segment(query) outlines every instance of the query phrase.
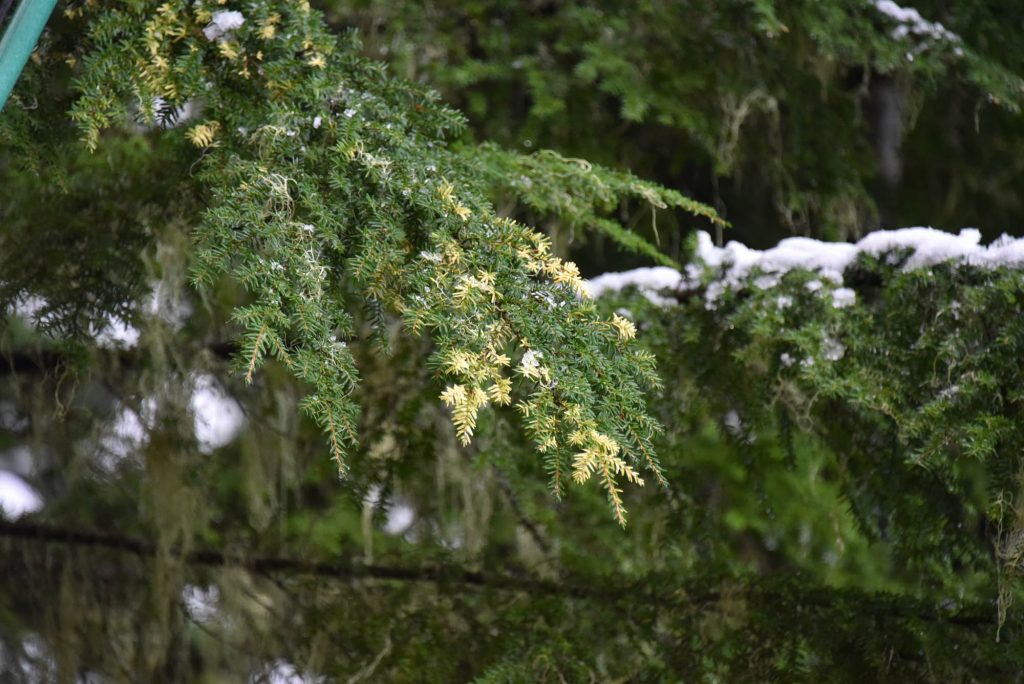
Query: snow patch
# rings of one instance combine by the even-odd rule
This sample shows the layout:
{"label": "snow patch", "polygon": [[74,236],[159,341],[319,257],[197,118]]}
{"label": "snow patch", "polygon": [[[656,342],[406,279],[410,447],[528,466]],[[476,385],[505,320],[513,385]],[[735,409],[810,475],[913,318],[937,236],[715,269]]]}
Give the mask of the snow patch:
{"label": "snow patch", "polygon": [[397,504],[387,511],[387,518],[383,527],[383,531],[389,535],[399,535],[407,531],[412,524],[415,518],[415,513],[412,507],[404,504]]}
{"label": "snow patch", "polygon": [[96,343],[101,347],[110,349],[119,348],[126,349],[136,346],[140,338],[140,333],[139,329],[127,322],[117,317],[110,317],[106,325],[95,334]]}
{"label": "snow patch", "polygon": [[148,440],[148,433],[153,424],[157,401],[151,397],[143,400],[139,412],[127,406],[119,407],[113,419],[104,430],[99,439],[99,451],[96,464],[107,473],[115,473],[124,461],[142,463],[138,453]]}
{"label": "snow patch", "polygon": [[896,40],[901,40],[911,35],[938,41],[960,42],[960,37],[938,22],[927,21],[915,8],[905,8],[890,0],[875,0],[873,4],[878,11],[897,23],[891,34],[892,38]]}
{"label": "snow patch", "polygon": [[540,361],[543,357],[543,353],[532,349],[528,349],[523,356],[520,364],[521,368],[528,372],[538,369],[540,365]]}
{"label": "snow patch", "polygon": [[856,299],[856,293],[852,289],[843,287],[837,289],[832,292],[832,306],[835,308],[845,308],[855,303]]}
{"label": "snow patch", "polygon": [[213,41],[230,32],[244,25],[245,19],[241,12],[231,10],[229,11],[222,10],[214,13],[211,21],[203,30],[204,35],[208,41]]}
{"label": "snow patch", "polygon": [[[244,423],[244,414],[238,402],[225,391],[214,376],[207,374],[195,374],[189,379],[190,407],[193,418],[193,430],[200,452],[209,453],[232,442],[236,438]],[[154,397],[146,397],[137,409],[122,404],[117,410],[112,421],[107,425],[99,439],[98,466],[107,472],[115,473],[124,461],[140,463],[140,452],[149,440],[149,431],[154,427],[158,400]]]}
{"label": "snow patch", "polygon": [[857,251],[876,256],[902,251],[908,251],[910,255],[904,266],[904,270],[911,270],[930,266],[947,261],[955,261],[964,260],[972,254],[987,249],[979,247],[981,236],[980,231],[970,228],[964,229],[957,235],[930,228],[916,227],[890,231],[879,231],[868,234],[857,243]]}
{"label": "snow patch", "polygon": [[310,674],[299,670],[294,664],[282,659],[265,664],[262,670],[249,678],[250,684],[321,684],[327,680],[323,677]]}
{"label": "snow patch", "polygon": [[714,309],[717,301],[726,291],[746,286],[770,290],[790,271],[801,268],[817,275],[803,286],[813,294],[822,289],[826,282],[836,289],[832,291],[832,305],[839,309],[855,303],[856,293],[842,286],[844,273],[862,253],[880,258],[890,257],[893,264],[901,262],[904,272],[927,268],[943,263],[965,264],[990,269],[1003,267],[1018,268],[1024,266],[1024,238],[1013,238],[1005,235],[986,246],[980,245],[981,235],[977,229],[968,228],[955,235],[925,226],[872,232],[856,243],[829,242],[800,237],[787,238],[768,250],[753,249],[732,240],[723,247],[715,246],[710,235],[702,231],[697,234],[697,247],[693,263],[686,265],[683,273],[663,266],[603,274],[584,283],[588,292],[594,298],[609,292],[617,292],[629,287],[636,287],[653,303],[664,306],[676,302],[664,292],[698,288],[707,274],[715,276],[705,292],[706,308]]}
{"label": "snow patch", "polygon": [[201,452],[208,453],[230,443],[235,439],[244,422],[244,415],[241,407],[235,399],[228,395],[214,377],[208,374],[200,374],[193,380],[193,390],[190,403],[194,418],[194,430]]}
{"label": "snow patch", "polygon": [[43,502],[38,493],[23,479],[10,471],[0,470],[0,514],[8,519],[12,519],[36,512],[42,508]]}
{"label": "snow patch", "polygon": [[649,268],[640,268],[618,273],[607,273],[584,282],[584,286],[590,297],[595,298],[599,297],[606,292],[617,292],[629,286],[633,286],[640,290],[656,305],[664,305],[672,302],[673,300],[659,296],[658,292],[666,290],[677,290],[683,282],[683,278],[679,272],[669,267],[660,266]]}
{"label": "snow patch", "polygon": [[[5,676],[4,681],[9,681],[6,676],[13,680],[27,682],[48,682],[57,681],[57,666],[52,650],[39,634],[29,634],[21,642],[19,646],[12,644],[0,643],[0,670]],[[89,682],[80,675],[78,681]]]}
{"label": "snow patch", "polygon": [[[393,499],[393,504],[386,511],[386,518],[381,531],[389,535],[400,535],[408,531],[415,520],[415,510],[402,496]],[[381,501],[382,488],[378,485],[373,485],[368,491],[363,501],[364,505],[375,509]]]}
{"label": "snow patch", "polygon": [[763,251],[749,248],[736,241],[731,241],[723,248],[714,247],[709,233],[701,231],[698,235],[697,258],[711,269],[724,269],[723,281],[730,287],[738,285],[757,269],[762,277],[757,286],[764,290],[764,275],[774,276],[776,281],[784,274],[794,269],[802,268],[818,272],[822,278],[841,284],[842,273],[857,256],[857,246],[848,243],[826,242],[803,237],[785,238],[776,247]]}
{"label": "snow patch", "polygon": [[220,593],[217,585],[210,585],[204,588],[196,585],[188,584],[182,589],[182,601],[190,617],[201,624],[208,624],[214,621],[218,612],[217,606],[220,600]]}
{"label": "snow patch", "polygon": [[37,295],[23,294],[15,300],[13,307],[12,314],[28,322],[35,322],[38,320],[40,313],[45,307],[47,303],[45,299]]}
{"label": "snow patch", "polygon": [[825,337],[823,344],[823,349],[824,357],[830,361],[839,361],[845,354],[846,348],[837,340],[830,337]]}

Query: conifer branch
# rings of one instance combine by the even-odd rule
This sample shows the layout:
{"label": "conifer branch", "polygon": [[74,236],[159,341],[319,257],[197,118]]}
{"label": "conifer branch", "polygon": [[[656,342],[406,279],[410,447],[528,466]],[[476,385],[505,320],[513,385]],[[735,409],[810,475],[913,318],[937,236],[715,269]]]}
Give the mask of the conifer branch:
{"label": "conifer branch", "polygon": [[[669,607],[704,607],[718,602],[725,597],[712,578],[689,578],[668,590],[659,589],[666,585],[667,577],[596,582],[577,577],[555,581],[520,575],[468,569],[456,564],[400,565],[361,564],[353,555],[327,560],[281,556],[236,554],[213,549],[171,549],[172,555],[189,565],[240,568],[261,574],[290,573],[342,580],[365,579],[413,583],[456,584],[501,591],[525,592],[531,595],[616,603],[622,601]],[[784,586],[752,580],[744,591],[763,600],[792,601],[821,610],[833,608],[839,600],[856,595],[857,603],[880,617],[928,621],[975,629],[994,629],[998,621],[993,606],[981,603],[964,604],[955,611],[939,608],[913,597],[826,587],[801,587],[799,594]],[[99,548],[126,553],[145,559],[157,555],[156,543],[124,535],[66,528],[25,521],[0,520],[0,537],[30,543]],[[723,578],[717,580],[734,586],[743,584],[743,577]],[[1015,629],[1020,621],[1011,617]]]}
{"label": "conifer branch", "polygon": [[253,349],[249,360],[248,367],[245,377],[246,384],[251,384],[260,352],[263,339],[267,333],[267,327],[265,323],[260,327],[253,344]]}
{"label": "conifer branch", "polygon": [[640,450],[649,469],[651,470],[660,486],[664,487],[668,487],[668,481],[664,474],[663,468],[652,453],[646,447],[633,428],[627,424],[626,428],[628,433]]}
{"label": "conifer branch", "polygon": [[340,472],[344,471],[344,466],[343,453],[338,440],[335,424],[333,416],[329,412],[327,419],[329,430],[331,448],[333,457]]}

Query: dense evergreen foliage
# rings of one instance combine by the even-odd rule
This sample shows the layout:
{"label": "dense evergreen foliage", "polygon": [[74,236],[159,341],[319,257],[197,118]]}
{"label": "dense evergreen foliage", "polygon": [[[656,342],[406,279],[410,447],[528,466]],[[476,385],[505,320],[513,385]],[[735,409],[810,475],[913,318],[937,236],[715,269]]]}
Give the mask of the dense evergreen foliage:
{"label": "dense evergreen foliage", "polygon": [[[374,0],[330,0],[330,16],[338,26],[359,26],[367,54],[392,61],[398,73],[434,84],[462,109],[482,136],[521,149],[550,147],[591,161],[620,166],[707,200],[729,219],[743,240],[764,247],[790,231],[827,238],[848,237],[883,225],[932,225],[950,230],[976,224],[994,238],[1014,225],[1021,213],[1019,193],[1021,120],[1016,114],[1023,101],[1024,49],[1008,27],[1020,25],[1020,9],[1004,3],[924,1],[893,11],[893,3],[858,0],[774,2],[770,0],[695,0],[684,2],[435,2],[419,7]],[[917,21],[906,15],[919,9]]]}
{"label": "dense evergreen foliage", "polygon": [[[912,246],[861,253],[836,272],[752,267],[739,278],[705,231],[767,245],[792,232],[847,239],[893,220],[1012,233],[1022,212],[1015,185],[1023,147],[1024,51],[999,3],[860,2],[412,3],[283,0],[62,3],[0,119],[0,472],[41,497],[26,517],[0,508],[0,671],[13,681],[1018,681],[1024,671],[1019,576],[1024,568],[1021,259],[921,258]],[[587,282],[585,276],[657,263],[663,270]]]}

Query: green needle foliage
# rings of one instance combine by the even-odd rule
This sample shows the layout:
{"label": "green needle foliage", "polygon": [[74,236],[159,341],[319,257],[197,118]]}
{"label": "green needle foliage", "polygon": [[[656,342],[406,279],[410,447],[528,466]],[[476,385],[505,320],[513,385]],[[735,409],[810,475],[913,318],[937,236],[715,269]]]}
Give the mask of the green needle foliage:
{"label": "green needle foliage", "polygon": [[[196,229],[193,282],[210,287],[228,273],[251,294],[232,316],[242,329],[239,363],[249,383],[266,358],[271,356],[312,387],[302,406],[325,432],[339,469],[345,469],[347,451],[358,443],[357,368],[348,344],[355,333],[351,309],[364,307],[401,316],[410,332],[431,334],[437,347],[429,362],[450,383],[441,397],[450,408],[460,441],[468,445],[483,407],[516,403],[524,428],[542,454],[557,497],[570,479],[582,483],[597,474],[619,523],[626,524],[619,479],[642,485],[641,468],[663,480],[651,440],[658,427],[646,412],[642,390],[658,385],[651,357],[631,344],[632,331],[618,319],[601,319],[587,300],[576,265],[551,254],[548,240],[529,228],[497,215],[485,195],[511,172],[544,185],[546,192],[523,192],[526,204],[574,229],[595,229],[637,252],[660,254],[642,239],[601,214],[613,210],[624,197],[639,196],[655,210],[678,206],[717,220],[713,210],[635,178],[546,154],[520,157],[489,146],[451,152],[448,140],[465,125],[460,115],[438,103],[436,94],[391,76],[378,64],[359,57],[356,38],[335,38],[307,3],[264,2],[248,5],[244,16],[211,3],[130,3],[110,9],[81,8],[69,11],[88,38],[76,47],[72,115],[88,148],[96,150],[106,129],[136,121],[151,127],[170,122],[186,104],[200,112],[197,119],[163,134],[185,137],[204,153],[193,169],[208,204]],[[383,334],[384,319],[378,316],[376,334]]]}
{"label": "green needle foliage", "polygon": [[835,455],[824,465],[824,479],[835,482],[864,536],[889,545],[895,561],[920,580],[958,596],[997,585],[1002,618],[1019,587],[1022,565],[1020,496],[1024,461],[1019,364],[1024,334],[1017,312],[1024,285],[1019,267],[945,263],[906,270],[912,250],[894,250],[874,256],[863,254],[847,268],[842,292],[820,274],[797,267],[780,276],[755,269],[736,283],[714,268],[670,294],[664,310],[640,293],[612,298],[607,306],[627,306],[646,325],[643,338],[651,343],[667,385],[675,389],[660,413],[669,433],[688,434],[690,408],[682,416],[675,407],[699,404],[742,438],[778,434],[789,440],[793,429],[812,436]]}
{"label": "green needle foliage", "polygon": [[[989,2],[918,0],[898,9],[917,12],[924,24],[886,14],[874,0],[733,0],[557,2],[546,3],[446,0],[413,6],[381,0],[322,0],[334,24],[361,28],[367,54],[390,61],[399,73],[437,85],[448,100],[460,106],[479,135],[517,149],[552,147],[563,154],[630,170],[713,203],[734,224],[744,242],[767,245],[792,232],[834,239],[894,225],[932,225],[951,230],[978,224],[994,238],[1018,219],[1021,209],[1015,189],[1021,169],[1013,154],[1024,130],[1016,113],[1024,100],[1024,50],[1005,28],[1019,21],[1019,8]],[[883,153],[904,158],[899,185],[893,188],[880,160]]]}

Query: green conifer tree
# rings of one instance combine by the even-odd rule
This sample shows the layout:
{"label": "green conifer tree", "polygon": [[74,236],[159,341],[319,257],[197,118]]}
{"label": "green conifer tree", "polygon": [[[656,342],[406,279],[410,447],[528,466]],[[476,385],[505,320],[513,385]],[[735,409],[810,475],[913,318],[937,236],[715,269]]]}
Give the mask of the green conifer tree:
{"label": "green conifer tree", "polygon": [[[846,238],[870,230],[894,197],[874,182],[894,148],[907,174],[939,153],[913,137],[968,129],[960,111],[979,101],[976,149],[1020,151],[1021,47],[1003,36],[995,3],[909,8],[886,2],[500,3],[403,4],[293,0],[62,2],[0,118],[0,489],[23,493],[0,503],[0,680],[65,681],[1013,681],[1023,669],[1019,574],[1024,567],[1020,356],[1023,349],[1021,245],[1009,239],[982,248],[979,234],[877,233],[856,246],[797,241],[770,253],[714,246],[710,234],[773,237],[792,231]],[[1020,216],[1007,170],[969,164],[961,149],[954,199],[924,217],[938,224],[976,211],[980,222]],[[902,131],[894,143],[866,122],[896,82]],[[912,177],[895,196],[927,208]],[[946,121],[928,104],[949,96],[957,114]],[[585,280],[586,276],[641,265],[657,267]]]}

